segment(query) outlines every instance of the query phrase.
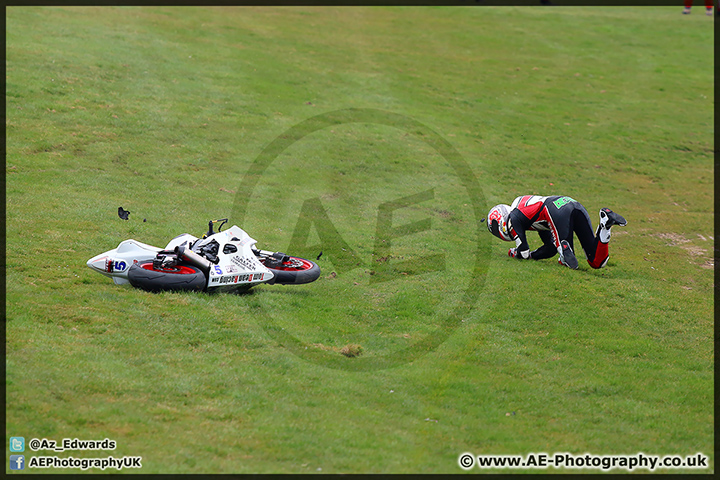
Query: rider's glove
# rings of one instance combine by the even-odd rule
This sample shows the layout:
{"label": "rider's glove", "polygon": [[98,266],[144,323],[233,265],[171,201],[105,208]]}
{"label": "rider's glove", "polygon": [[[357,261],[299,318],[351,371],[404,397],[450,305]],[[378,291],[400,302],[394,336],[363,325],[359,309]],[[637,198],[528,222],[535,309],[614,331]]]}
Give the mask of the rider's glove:
{"label": "rider's glove", "polygon": [[509,256],[520,260],[527,259],[531,258],[530,251],[528,250],[518,251],[518,249],[516,248],[511,248],[508,252]]}

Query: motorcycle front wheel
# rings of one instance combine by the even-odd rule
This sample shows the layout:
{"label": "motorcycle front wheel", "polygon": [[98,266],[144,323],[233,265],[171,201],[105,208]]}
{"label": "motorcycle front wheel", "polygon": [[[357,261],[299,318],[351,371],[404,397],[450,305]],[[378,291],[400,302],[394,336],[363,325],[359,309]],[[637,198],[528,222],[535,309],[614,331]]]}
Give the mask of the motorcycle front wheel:
{"label": "motorcycle front wheel", "polygon": [[[287,261],[282,262],[280,265],[274,264],[272,266],[264,265],[275,275],[270,284],[303,284],[313,282],[319,277],[321,272],[319,266],[313,262],[302,258],[289,256]],[[261,258],[261,263],[265,263]]]}
{"label": "motorcycle front wheel", "polygon": [[132,264],[128,272],[128,279],[132,286],[151,292],[170,291],[203,291],[207,284],[207,279],[205,275],[201,270],[194,266],[186,264],[181,264],[172,267],[159,269],[154,268],[152,262]]}

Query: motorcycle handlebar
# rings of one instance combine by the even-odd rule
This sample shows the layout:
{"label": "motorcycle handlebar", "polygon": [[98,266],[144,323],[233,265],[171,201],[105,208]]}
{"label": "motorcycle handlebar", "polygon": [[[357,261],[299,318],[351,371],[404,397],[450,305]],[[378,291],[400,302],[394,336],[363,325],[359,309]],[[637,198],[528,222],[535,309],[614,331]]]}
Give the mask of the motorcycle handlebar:
{"label": "motorcycle handlebar", "polygon": [[[208,226],[208,231],[203,238],[207,238],[215,233],[219,233],[224,225],[228,222],[228,218],[222,218],[224,219],[213,220],[209,221]],[[213,224],[220,222],[221,222],[218,228],[218,232],[214,232],[213,229]]]}

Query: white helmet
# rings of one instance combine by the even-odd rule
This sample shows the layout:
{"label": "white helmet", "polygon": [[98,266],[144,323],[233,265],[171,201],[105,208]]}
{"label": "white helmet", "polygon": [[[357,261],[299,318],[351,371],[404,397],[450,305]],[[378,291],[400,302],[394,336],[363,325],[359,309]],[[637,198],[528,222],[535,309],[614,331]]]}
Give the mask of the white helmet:
{"label": "white helmet", "polygon": [[507,224],[510,211],[510,206],[504,204],[500,204],[493,207],[489,212],[487,218],[487,226],[490,233],[504,241],[511,241],[512,239],[509,233]]}

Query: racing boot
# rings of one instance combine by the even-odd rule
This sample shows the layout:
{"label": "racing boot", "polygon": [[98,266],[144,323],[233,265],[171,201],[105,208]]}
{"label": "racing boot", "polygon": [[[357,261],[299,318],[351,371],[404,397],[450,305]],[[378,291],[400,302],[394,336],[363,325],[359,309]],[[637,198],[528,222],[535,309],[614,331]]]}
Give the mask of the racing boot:
{"label": "racing boot", "polygon": [[600,223],[603,228],[608,229],[615,225],[623,227],[627,225],[627,221],[620,215],[614,212],[608,208],[602,208],[599,213],[600,217]]}
{"label": "racing boot", "polygon": [[595,235],[599,237],[600,242],[607,244],[611,237],[611,227],[616,225],[623,227],[627,225],[627,221],[621,216],[608,208],[602,208],[599,213],[600,217],[600,223]]}
{"label": "racing boot", "polygon": [[560,256],[559,263],[568,267],[572,269],[578,269],[578,261],[568,241],[566,240],[562,240],[559,248],[558,246],[558,251]]}

